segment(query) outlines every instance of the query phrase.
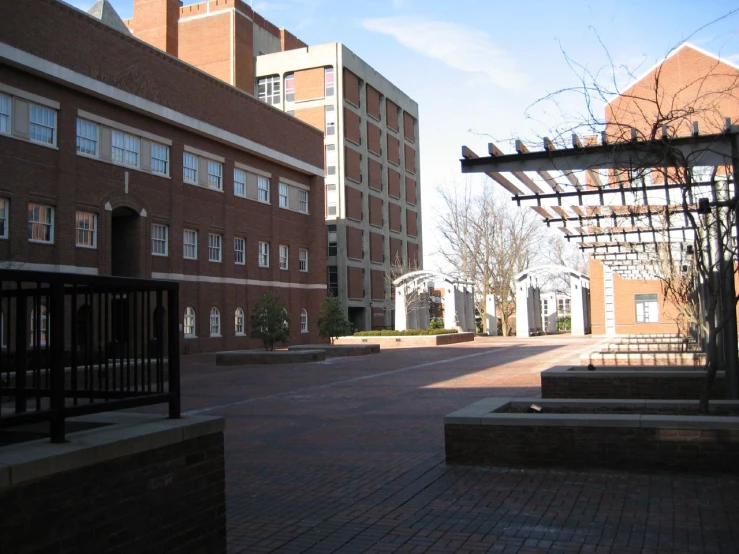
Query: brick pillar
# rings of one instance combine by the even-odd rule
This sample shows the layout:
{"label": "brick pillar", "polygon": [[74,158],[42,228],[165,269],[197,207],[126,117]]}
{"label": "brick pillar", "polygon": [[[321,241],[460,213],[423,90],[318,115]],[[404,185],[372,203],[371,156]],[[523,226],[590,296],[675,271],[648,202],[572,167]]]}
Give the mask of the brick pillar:
{"label": "brick pillar", "polygon": [[174,56],[178,56],[178,23],[182,4],[181,0],[134,0],[134,16],[130,24],[130,28],[136,37]]}

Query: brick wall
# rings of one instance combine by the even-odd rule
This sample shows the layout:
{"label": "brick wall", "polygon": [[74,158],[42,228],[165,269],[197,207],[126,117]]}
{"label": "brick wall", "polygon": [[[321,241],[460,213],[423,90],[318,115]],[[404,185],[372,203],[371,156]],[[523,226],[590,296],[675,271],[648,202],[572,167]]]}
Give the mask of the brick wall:
{"label": "brick wall", "polygon": [[362,208],[362,193],[358,190],[350,186],[346,186],[344,189],[345,203],[346,203],[345,208],[346,217],[356,221],[362,221],[363,217]]}
{"label": "brick wall", "polygon": [[361,117],[351,109],[344,107],[344,135],[346,139],[358,145],[361,144]]}
{"label": "brick wall", "polygon": [[377,300],[383,300],[385,296],[384,288],[385,272],[381,270],[377,270],[373,269],[371,272],[371,295],[372,299]]}
{"label": "brick wall", "polygon": [[417,214],[414,210],[406,209],[407,233],[408,235],[413,237],[417,236]]}
{"label": "brick wall", "polygon": [[325,69],[322,67],[295,71],[295,101],[303,101],[324,98],[325,92]]}
{"label": "brick wall", "polygon": [[[179,58],[195,66],[211,75],[228,83],[232,83],[231,50],[231,12],[214,13],[208,17],[185,20],[179,23],[181,39],[179,45]],[[253,85],[246,90],[253,94]]]}
{"label": "brick wall", "polygon": [[403,251],[403,243],[402,239],[394,237],[390,237],[390,263],[396,263],[396,261],[402,261],[404,252]]}
{"label": "brick wall", "polygon": [[401,221],[401,207],[395,203],[389,202],[388,205],[389,223],[389,227],[391,231],[401,232],[402,228]]}
{"label": "brick wall", "polygon": [[399,146],[399,140],[394,136],[388,133],[387,136],[387,158],[389,162],[399,165],[400,161]]}
{"label": "brick wall", "polygon": [[389,167],[388,168],[388,195],[393,198],[400,199],[401,195],[400,186],[400,174],[395,170]]}
{"label": "brick wall", "polygon": [[344,99],[357,107],[360,107],[359,84],[359,78],[353,73],[344,67],[343,74]]}
{"label": "brick wall", "polygon": [[167,52],[174,56],[178,56],[178,22],[180,14],[180,0],[134,0],[133,7],[134,17],[126,23],[136,36],[155,47]]}
{"label": "brick wall", "polygon": [[406,188],[406,202],[413,205],[417,204],[417,194],[416,185],[417,187],[416,181],[407,176],[405,180]]}
{"label": "brick wall", "polygon": [[160,552],[189,554],[193,552],[226,553],[225,479],[223,433],[216,433],[104,462],[3,488],[0,506],[0,553],[35,554],[57,552]]}
{"label": "brick wall", "polygon": [[363,269],[359,267],[347,266],[347,272],[348,294],[349,299],[360,300],[364,298],[364,280]]}
{"label": "brick wall", "polygon": [[[696,375],[674,376],[634,376],[618,375],[617,371],[607,377],[602,374],[590,376],[588,374],[573,376],[562,374],[544,372],[541,376],[541,393],[543,398],[607,398],[630,399],[679,399],[698,400],[705,378],[702,372],[691,372]],[[724,375],[718,374],[711,390],[711,399],[726,399]]]}
{"label": "brick wall", "polygon": [[313,126],[322,131],[325,129],[326,122],[325,121],[325,109],[322,105],[317,107],[305,108],[295,110],[295,117],[308,124]]}
{"label": "brick wall", "polygon": [[405,170],[411,173],[416,173],[415,149],[412,145],[406,144],[404,146],[404,150],[405,158],[404,156],[405,166]]}
{"label": "brick wall", "polygon": [[368,158],[368,182],[369,188],[379,191],[382,191],[382,164],[378,161],[372,158]]}
{"label": "brick wall", "polygon": [[346,227],[347,257],[350,259],[361,260],[363,259],[363,240],[362,229],[348,225]]}
{"label": "brick wall", "polygon": [[376,263],[384,263],[384,244],[385,238],[383,234],[372,232],[370,232],[370,261]]}
{"label": "brick wall", "polygon": [[366,108],[367,114],[377,120],[381,120],[381,96],[379,92],[374,88],[368,85],[366,87],[366,101],[367,105]]}
{"label": "brick wall", "polygon": [[410,268],[416,267],[420,267],[420,262],[418,254],[419,247],[417,243],[408,240],[407,245],[407,257],[408,263]]}
{"label": "brick wall", "polygon": [[294,35],[288,31],[284,29],[280,29],[281,49],[283,51],[293,50],[295,49],[306,48],[308,45]]}
{"label": "brick wall", "polygon": [[380,127],[367,120],[367,146],[369,151],[381,157],[382,152],[381,147],[381,132]]}
{"label": "brick wall", "polygon": [[399,129],[399,107],[390,100],[386,100],[386,123],[388,127],[396,131],[400,130]]}
{"label": "brick wall", "polygon": [[383,202],[382,198],[369,194],[369,223],[374,226],[382,227],[383,223]]}
{"label": "brick wall", "polygon": [[404,136],[406,140],[411,142],[415,142],[415,119],[411,115],[406,112],[403,112],[403,122]]}
{"label": "brick wall", "polygon": [[361,161],[362,155],[356,150],[347,145],[344,149],[344,160],[345,176],[357,183],[362,183]]}

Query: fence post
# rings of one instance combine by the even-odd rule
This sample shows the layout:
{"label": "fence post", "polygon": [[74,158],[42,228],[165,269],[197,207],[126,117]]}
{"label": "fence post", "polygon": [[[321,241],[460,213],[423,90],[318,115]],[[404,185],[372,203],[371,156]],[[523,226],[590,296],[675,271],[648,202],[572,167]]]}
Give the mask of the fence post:
{"label": "fence post", "polygon": [[[168,305],[167,309],[168,319],[167,323],[168,331],[167,335],[168,341],[168,378],[170,399],[169,404],[169,417],[173,419],[181,418],[180,391],[180,365],[179,342],[179,285],[175,283],[174,287],[168,289]],[[163,350],[163,344],[159,347]]]}
{"label": "fence post", "polygon": [[21,286],[19,285],[17,291],[15,317],[16,326],[15,371],[15,413],[25,413],[27,404],[26,397],[26,376],[27,366],[28,328],[27,296],[21,290]]}
{"label": "fence post", "polygon": [[51,374],[50,406],[51,410],[50,429],[50,438],[52,443],[60,443],[65,442],[64,409],[65,404],[64,389],[64,330],[65,314],[64,305],[65,301],[64,294],[64,284],[55,281],[51,286],[50,307],[47,317],[49,321],[50,341],[50,351],[49,370]]}

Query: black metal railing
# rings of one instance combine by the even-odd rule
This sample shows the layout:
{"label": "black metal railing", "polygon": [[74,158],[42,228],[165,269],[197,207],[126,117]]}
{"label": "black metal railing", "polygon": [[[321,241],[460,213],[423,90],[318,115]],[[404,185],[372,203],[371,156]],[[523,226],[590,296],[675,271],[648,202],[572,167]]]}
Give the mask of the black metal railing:
{"label": "black metal railing", "polygon": [[51,442],[65,441],[65,419],[69,417],[168,402],[170,418],[180,418],[179,323],[178,282],[15,270],[0,270],[0,430],[30,423],[48,422]]}

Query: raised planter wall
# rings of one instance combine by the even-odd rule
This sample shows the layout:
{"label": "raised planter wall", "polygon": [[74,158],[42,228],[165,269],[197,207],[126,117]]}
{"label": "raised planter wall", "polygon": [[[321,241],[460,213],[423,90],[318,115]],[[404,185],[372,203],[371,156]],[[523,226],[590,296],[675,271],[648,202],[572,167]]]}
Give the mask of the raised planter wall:
{"label": "raised planter wall", "polygon": [[[705,378],[705,370],[696,370],[694,366],[619,366],[625,369],[599,367],[594,371],[587,371],[584,366],[556,366],[541,373],[541,393],[543,398],[664,399],[679,399],[698,400]],[[711,389],[711,398],[716,399],[726,398],[724,371],[719,371]]]}
{"label": "raised planter wall", "polygon": [[441,335],[413,336],[377,336],[341,337],[335,340],[335,344],[341,345],[356,344],[379,344],[382,349],[397,347],[422,347],[447,345],[474,341],[475,334],[470,332],[463,333],[453,333]]}

